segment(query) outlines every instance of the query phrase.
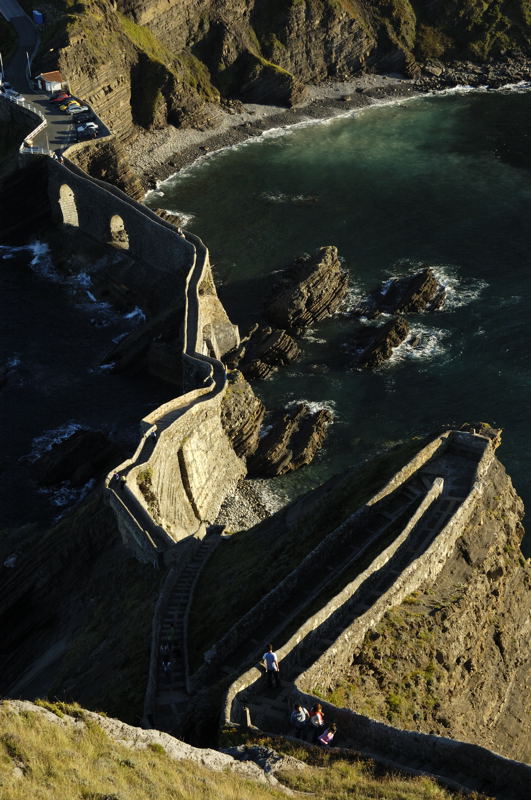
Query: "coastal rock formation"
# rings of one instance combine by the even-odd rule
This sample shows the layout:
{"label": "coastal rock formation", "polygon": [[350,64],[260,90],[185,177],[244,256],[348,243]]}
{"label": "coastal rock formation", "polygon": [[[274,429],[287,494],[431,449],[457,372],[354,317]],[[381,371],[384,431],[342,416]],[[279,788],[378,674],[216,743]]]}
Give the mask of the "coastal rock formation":
{"label": "coastal rock formation", "polygon": [[281,327],[295,330],[311,326],[336,311],[346,293],[348,284],[348,272],[342,268],[337,248],[333,246],[326,246],[318,249],[313,256],[305,255],[295,260],[284,272],[275,293],[275,298],[266,308],[266,317]]}
{"label": "coastal rock formation", "polygon": [[444,287],[437,279],[432,268],[428,267],[413,275],[397,278],[392,278],[370,294],[359,313],[366,313],[370,316],[376,316],[380,313],[400,314],[439,310],[444,304],[446,292]]}
{"label": "coastal rock formation", "polygon": [[334,674],[322,674],[332,702],[397,726],[474,742],[490,748],[508,757],[527,762],[531,761],[531,747],[526,716],[531,690],[531,656],[529,651],[531,587],[531,561],[521,555],[523,505],[502,465],[495,458],[489,470],[482,495],[449,560],[434,583],[427,580],[420,589],[388,613],[376,627],[367,634],[361,646],[352,651],[351,666]]}
{"label": "coastal rock formation", "polygon": [[285,366],[299,356],[300,349],[294,339],[284,330],[273,329],[272,327],[255,324],[241,341],[239,346],[224,357],[224,361],[229,369],[238,369],[249,379],[265,379],[275,372],[280,366]]}
{"label": "coastal rock formation", "polygon": [[120,454],[116,445],[111,442],[106,434],[100,431],[85,430],[77,431],[45,453],[34,463],[33,468],[36,479],[43,485],[49,486],[67,480],[75,487],[83,485],[91,478],[108,471],[120,459]]}
{"label": "coastal rock formation", "polygon": [[228,374],[228,386],[222,401],[221,410],[221,424],[231,443],[237,455],[246,458],[255,452],[258,445],[260,430],[265,413],[265,408],[261,400],[257,398],[249,384],[238,370],[231,370]]}
{"label": "coastal rock formation", "polygon": [[253,477],[272,477],[285,474],[311,462],[326,438],[327,429],[332,419],[332,413],[326,409],[320,409],[314,413],[306,404],[302,403],[287,412],[275,412],[272,416],[269,430],[260,441],[257,451],[248,461],[249,474]]}
{"label": "coastal rock formation", "polygon": [[142,200],[144,193],[144,188],[138,176],[134,173],[129,164],[124,147],[115,137],[100,140],[86,141],[81,144],[70,146],[68,154],[69,159],[91,176],[114,185],[136,200]]}
{"label": "coastal rock formation", "polygon": [[356,362],[359,367],[372,369],[381,366],[392,354],[393,350],[401,344],[408,337],[410,330],[408,323],[404,318],[399,316],[379,326],[364,326],[357,331],[354,340],[354,344],[358,352]]}

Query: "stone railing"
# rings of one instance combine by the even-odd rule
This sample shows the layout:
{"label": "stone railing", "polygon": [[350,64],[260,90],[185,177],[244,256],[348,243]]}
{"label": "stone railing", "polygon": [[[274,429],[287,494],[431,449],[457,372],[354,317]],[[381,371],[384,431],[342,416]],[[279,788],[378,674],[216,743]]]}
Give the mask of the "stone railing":
{"label": "stone railing", "polygon": [[[299,584],[307,585],[307,578],[314,570],[318,572],[324,553],[338,547],[342,543],[350,538],[352,526],[361,522],[369,509],[400,486],[441,448],[446,447],[447,432],[425,446],[372,497],[330,533],[312,550],[306,555],[302,561],[227,631],[222,638],[215,643],[209,652],[209,661],[198,669],[191,679],[193,687],[200,688],[213,665],[224,662],[239,642],[251,637],[256,628],[266,624],[272,610],[282,604],[286,596]],[[359,557],[364,549],[368,549],[374,543],[372,538],[353,554],[353,558]],[[430,490],[428,505],[433,501],[437,490]]]}
{"label": "stone railing", "polygon": [[[243,462],[235,455],[221,426],[220,415],[221,399],[226,388],[226,375],[223,363],[201,352],[203,345],[199,304],[199,286],[208,267],[208,250],[197,236],[187,233],[183,236],[175,227],[118,189],[88,175],[64,156],[63,163],[48,159],[48,194],[55,219],[60,222],[63,218],[59,203],[59,189],[64,183],[70,189],[72,201],[80,204],[79,226],[82,231],[85,222],[90,226],[89,235],[101,236],[104,227],[99,218],[107,206],[109,214],[119,213],[130,225],[134,248],[129,254],[159,269],[158,299],[166,297],[171,302],[171,279],[175,275],[173,294],[176,298],[183,290],[182,351],[175,356],[182,359],[190,391],[153,413],[141,424],[141,438],[134,455],[107,476],[106,485],[109,502],[116,515],[123,538],[142,560],[159,561],[158,554],[179,539],[201,529],[203,520],[215,516],[223,498],[232,488],[244,472]],[[152,470],[157,480],[162,516],[146,500],[139,488],[137,479],[142,470]],[[213,446],[202,454],[208,460],[212,453],[212,464],[201,464],[189,442],[190,434],[198,436],[197,425],[207,426],[211,443],[218,441],[220,453]],[[168,469],[175,475],[179,469],[184,470],[180,504],[172,498]],[[41,120],[35,131],[46,126],[46,119],[36,109],[20,107],[22,113],[29,112]],[[181,518],[171,514],[173,508],[187,507],[187,513]],[[213,481],[211,475],[216,473],[217,462],[226,466]],[[37,149],[22,148],[25,157],[36,153]],[[99,202],[93,203],[94,192],[103,192]],[[173,455],[180,458],[169,465],[164,462]],[[98,214],[89,213],[91,208],[98,208]],[[164,515],[164,507],[171,513]]]}
{"label": "stone railing", "polygon": [[[321,637],[329,643],[321,655],[309,669],[299,675],[299,684],[323,684],[322,674],[330,674],[331,669],[340,667],[340,659],[348,660],[353,648],[360,643],[368,630],[376,625],[390,608],[398,604],[427,580],[433,580],[443,567],[452,551],[482,491],[482,481],[495,453],[486,439],[478,437],[483,443],[484,451],[478,460],[472,487],[459,507],[423,552],[418,554],[393,581],[389,588],[360,616],[350,625],[337,617],[338,610],[347,609],[349,600],[357,590],[361,583],[384,566],[407,538],[414,526],[407,525],[403,532],[380,554],[362,574],[355,579],[325,606],[303,624],[306,636],[296,634],[276,652],[284,664],[284,672],[288,669],[290,655],[297,651],[297,662],[301,662],[304,646],[312,651],[314,644],[311,634],[318,626]],[[236,678],[225,694],[224,722],[238,721],[239,709],[238,695],[257,681],[262,673],[254,666]],[[442,486],[439,482],[435,482],[426,499],[426,506],[422,511],[420,506],[416,515],[418,520],[440,493]],[[437,452],[442,436],[428,447],[428,452]],[[421,465],[420,452],[405,468],[407,474],[411,463]],[[337,630],[324,630],[323,625],[329,618]]]}
{"label": "stone railing", "polygon": [[[425,581],[433,581],[444,566],[483,491],[483,483],[494,456],[493,448],[481,437],[474,437],[478,456],[485,449],[478,462],[472,487],[460,506],[424,552],[418,555],[395,580],[390,588],[360,617],[349,627],[344,628],[318,659],[293,683],[292,702],[302,702],[306,707],[321,701],[327,719],[337,723],[343,741],[360,753],[395,768],[417,774],[430,774],[453,789],[482,792],[503,800],[527,800],[531,783],[531,766],[505,758],[485,748],[469,743],[429,734],[399,729],[344,708],[339,708],[308,692],[308,686],[327,683],[326,678],[350,659],[353,649],[390,608],[399,604]],[[261,678],[261,671],[254,666],[237,678],[226,692],[221,724],[246,724],[247,691]],[[294,636],[285,646],[277,650],[284,672],[291,653],[299,644],[299,636]],[[466,435],[456,431],[456,441],[465,440]],[[307,620],[308,626],[312,629],[312,620]],[[314,622],[319,624],[319,611]]]}

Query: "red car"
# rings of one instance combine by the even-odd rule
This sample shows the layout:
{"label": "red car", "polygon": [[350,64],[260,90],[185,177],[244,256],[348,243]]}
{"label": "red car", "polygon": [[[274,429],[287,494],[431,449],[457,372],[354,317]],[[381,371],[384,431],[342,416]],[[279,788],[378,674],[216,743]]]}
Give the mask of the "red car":
{"label": "red car", "polygon": [[65,92],[61,92],[59,95],[55,96],[50,99],[50,102],[54,103],[59,102],[63,102],[69,98],[71,98],[69,94]]}

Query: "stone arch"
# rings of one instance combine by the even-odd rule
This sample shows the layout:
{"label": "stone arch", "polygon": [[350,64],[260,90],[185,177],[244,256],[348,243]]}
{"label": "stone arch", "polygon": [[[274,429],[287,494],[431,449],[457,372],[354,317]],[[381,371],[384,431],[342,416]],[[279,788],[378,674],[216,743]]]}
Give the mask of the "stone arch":
{"label": "stone arch", "polygon": [[111,217],[110,223],[111,245],[125,249],[129,249],[129,239],[124,221],[119,215],[116,214]]}
{"label": "stone arch", "polygon": [[74,192],[68,184],[62,184],[59,191],[59,203],[63,219],[63,223],[74,226],[79,227],[78,215]]}

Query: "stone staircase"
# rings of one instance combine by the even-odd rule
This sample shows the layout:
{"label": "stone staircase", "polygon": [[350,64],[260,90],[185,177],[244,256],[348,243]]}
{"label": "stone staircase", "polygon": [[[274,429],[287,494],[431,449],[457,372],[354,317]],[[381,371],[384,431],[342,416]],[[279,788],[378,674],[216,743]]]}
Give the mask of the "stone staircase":
{"label": "stone staircase", "polygon": [[[208,534],[178,577],[171,591],[166,604],[162,612],[157,670],[157,684],[155,706],[155,717],[158,727],[164,729],[171,728],[181,708],[188,703],[188,655],[187,638],[188,616],[193,589],[203,566],[220,541],[219,534]],[[170,666],[165,668],[164,664],[169,662]]]}
{"label": "stone staircase", "polygon": [[[257,680],[240,693],[240,700],[249,708],[252,724],[271,732],[286,733],[289,726],[289,697],[293,697],[294,681],[312,665],[327,649],[335,644],[338,637],[390,590],[396,581],[430,545],[460,507],[473,485],[477,465],[486,443],[482,440],[470,444],[449,442],[445,450],[427,462],[384,503],[376,509],[366,530],[376,536],[400,521],[410,508],[416,508],[419,497],[432,487],[435,478],[443,478],[444,487],[442,492],[427,509],[386,562],[361,581],[347,601],[332,612],[330,616],[293,645],[281,660],[281,676],[284,688],[278,693],[268,689],[265,677]],[[263,641],[273,641],[277,650],[281,650],[293,634],[289,621],[289,602],[271,616],[271,623],[263,633]],[[243,656],[239,667],[251,664],[249,649],[247,645],[247,657],[242,646],[239,655]],[[279,615],[284,614],[285,626],[283,632],[275,626]],[[324,581],[329,582],[338,575],[324,573]],[[230,659],[231,666],[236,667],[236,652]],[[345,558],[346,552],[334,553],[338,559]],[[299,613],[307,602],[292,610]]]}

